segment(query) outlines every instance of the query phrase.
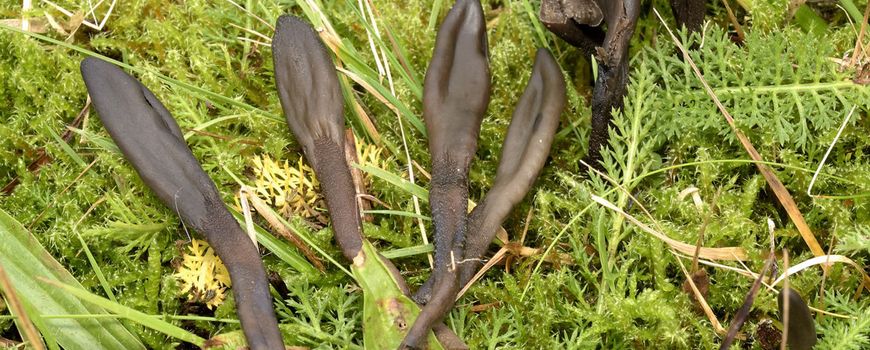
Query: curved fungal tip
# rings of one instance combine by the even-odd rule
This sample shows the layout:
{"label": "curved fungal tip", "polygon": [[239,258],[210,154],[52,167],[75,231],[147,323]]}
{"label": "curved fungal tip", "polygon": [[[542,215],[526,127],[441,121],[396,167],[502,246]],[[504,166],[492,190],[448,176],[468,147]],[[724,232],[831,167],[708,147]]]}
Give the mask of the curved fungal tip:
{"label": "curved fungal tip", "polygon": [[468,263],[462,266],[460,285],[467,283],[481,264],[473,262],[482,257],[495,235],[499,227],[516,204],[521,201],[532,187],[547,159],[559,122],[559,118],[566,104],[565,83],[561,70],[553,57],[547,49],[538,49],[536,56],[535,63],[528,83],[514,111],[502,149],[501,159],[498,166],[495,183],[479,206],[474,209],[469,218],[468,225],[468,236],[464,258]]}
{"label": "curved fungal tip", "polygon": [[312,148],[314,140],[325,137],[343,146],[343,105],[344,101],[335,69],[330,56],[315,30],[307,23],[291,15],[282,15],[277,21],[276,29],[272,43],[273,59],[277,92],[287,120],[297,139],[306,150]]}
{"label": "curved fungal tip", "polygon": [[817,341],[817,332],[812,314],[808,306],[801,297],[797,291],[789,288],[784,288],[777,297],[779,310],[781,315],[785,315],[784,309],[786,297],[788,301],[788,324],[787,322],[788,336],[787,343],[791,349],[805,350],[812,349]]}
{"label": "curved fungal tip", "polygon": [[477,0],[458,1],[451,9],[441,25],[437,34],[435,48],[424,81],[423,113],[429,135],[429,149],[436,156],[449,153],[462,167],[469,162],[475,151],[481,122],[489,103],[491,82],[489,69],[485,22],[481,5]]}

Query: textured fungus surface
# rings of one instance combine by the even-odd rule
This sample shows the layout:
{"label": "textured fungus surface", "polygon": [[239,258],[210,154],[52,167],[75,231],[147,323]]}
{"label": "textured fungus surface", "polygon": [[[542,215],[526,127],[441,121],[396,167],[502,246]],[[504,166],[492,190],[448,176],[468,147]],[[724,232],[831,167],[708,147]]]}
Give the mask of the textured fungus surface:
{"label": "textured fungus surface", "polygon": [[228,269],[233,285],[233,290],[242,327],[251,349],[284,349],[272,304],[268,283],[258,250],[224,206],[216,187],[197,162],[184,141],[179,127],[168,111],[146,87],[116,66],[94,58],[86,58],[81,65],[81,71],[90,95],[104,125],[118,146],[145,182],[165,205],[173,209],[185,222],[204,235]]}
{"label": "textured fungus surface", "polygon": [[480,260],[508,213],[528,192],[547,158],[560,115],[565,105],[565,83],[560,69],[550,53],[543,49],[538,51],[530,80],[516,108],[505,140],[495,185],[489,195],[469,216],[467,212],[468,190],[468,168],[475,151],[481,122],[489,100],[489,82],[485,28],[482,10],[478,1],[457,1],[440,27],[432,60],[427,72],[424,88],[424,114],[430,137],[429,148],[433,158],[430,188],[430,203],[435,230],[435,265],[431,275],[414,297],[426,305],[403,343],[403,347],[418,348],[422,343],[426,332],[452,308],[460,288],[480,267]]}
{"label": "textured fungus surface", "polygon": [[490,92],[490,79],[485,22],[479,1],[469,0],[459,0],[452,7],[439,29],[433,54],[424,82],[424,116],[429,136],[429,149],[432,156],[432,179],[430,183],[430,204],[435,230],[435,261],[430,283],[436,287],[431,289],[431,295],[417,295],[416,300],[427,302],[402,344],[402,348],[417,348],[424,344],[427,332],[450,310],[459,291],[458,264],[463,256],[466,232],[469,165],[476,151],[480,126],[489,102]]}
{"label": "textured fungus surface", "polygon": [[332,61],[315,32],[309,25],[294,17],[285,15],[279,18],[272,44],[277,90],[287,121],[296,140],[302,145],[306,158],[313,166],[316,174],[322,184],[336,240],[346,258],[351,261],[360,253],[362,247],[361,222],[356,205],[355,192],[345,153],[343,105],[343,99]]}

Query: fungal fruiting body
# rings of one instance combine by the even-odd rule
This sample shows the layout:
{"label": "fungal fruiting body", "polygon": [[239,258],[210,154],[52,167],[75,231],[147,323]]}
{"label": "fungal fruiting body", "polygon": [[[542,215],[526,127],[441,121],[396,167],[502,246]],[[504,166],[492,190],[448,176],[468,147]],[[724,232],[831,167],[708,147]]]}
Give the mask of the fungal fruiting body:
{"label": "fungal fruiting body", "polygon": [[451,9],[439,29],[432,58],[424,82],[423,113],[429,137],[429,150],[432,157],[432,176],[429,200],[435,231],[435,251],[434,268],[430,279],[433,286],[431,295],[416,295],[417,301],[427,301],[419,316],[410,329],[400,348],[419,348],[424,343],[426,334],[450,309],[459,290],[458,265],[463,256],[467,224],[468,176],[469,165],[476,151],[480,125],[489,102],[490,82],[485,24],[482,7],[477,0],[458,0]]}
{"label": "fungal fruiting body", "polygon": [[[344,136],[343,99],[332,61],[314,30],[306,23],[292,16],[284,15],[279,18],[272,44],[276,83],[280,100],[291,131],[302,147],[306,158],[313,166],[324,193],[336,241],[346,258],[359,267],[367,258],[362,249],[362,227],[351,175],[344,151]],[[441,344],[450,349],[468,348],[455,334],[440,322],[433,325],[435,334]],[[392,263],[381,256],[377,256],[391,272],[400,289],[408,295],[404,280]]]}
{"label": "fungal fruiting body", "polygon": [[285,15],[278,19],[272,45],[276,84],[280,101],[290,128],[298,143],[302,146],[306,159],[311,163],[320,182],[329,211],[336,240],[346,258],[353,261],[362,250],[361,222],[356,204],[354,187],[344,151],[345,144],[344,133],[343,99],[332,61],[316,34],[309,25],[294,17]]}
{"label": "fungal fruiting body", "polygon": [[[797,291],[789,288],[783,288],[777,297],[779,310],[783,322],[785,323],[787,313],[787,338],[786,342],[790,349],[799,350],[808,350],[813,348],[817,341],[817,334],[813,317],[809,308]],[[786,299],[788,302],[788,310],[786,310]]]}
{"label": "fungal fruiting body", "polygon": [[545,49],[538,49],[530,79],[513,113],[506,137],[502,147],[500,159],[494,184],[482,201],[470,214],[468,223],[469,231],[460,278],[460,285],[466,284],[482,265],[482,257],[495,236],[498,229],[516,204],[520,202],[532,187],[548,157],[550,148],[559,124],[559,118],[566,104],[565,82],[560,68],[550,52]]}
{"label": "fungal fruiting body", "polygon": [[544,49],[538,51],[529,83],[516,108],[504,144],[495,184],[484,200],[469,216],[467,211],[468,191],[468,168],[476,150],[480,127],[490,97],[490,78],[487,58],[486,31],[480,1],[456,1],[439,28],[434,52],[424,82],[424,115],[429,136],[429,149],[432,156],[432,176],[429,199],[435,231],[435,262],[432,274],[415,295],[415,300],[426,305],[399,348],[420,348],[426,331],[443,318],[452,307],[461,286],[468,281],[480,266],[479,262],[500,226],[511,210],[528,192],[546,160],[565,101],[565,83],[560,69],[550,53]]}
{"label": "fungal fruiting body", "polygon": [[213,182],[205,173],[187,146],[175,120],[154,94],[137,80],[114,65],[95,58],[86,58],[81,65],[81,72],[94,105],[102,122],[115,142],[146,184],[166,206],[176,212],[187,225],[202,233],[226,266],[231,277],[238,315],[249,346],[253,349],[284,349],[274,312],[265,271],[257,248],[226,208]]}

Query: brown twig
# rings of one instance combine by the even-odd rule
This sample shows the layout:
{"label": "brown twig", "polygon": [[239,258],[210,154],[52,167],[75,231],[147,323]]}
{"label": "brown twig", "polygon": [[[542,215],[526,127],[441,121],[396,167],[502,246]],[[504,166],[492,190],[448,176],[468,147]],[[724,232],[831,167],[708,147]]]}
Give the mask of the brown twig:
{"label": "brown twig", "polygon": [[728,0],[722,0],[727,12],[729,19],[734,27],[737,34],[738,38],[741,43],[745,41],[745,35],[741,25],[738,21],[734,13],[731,8]]}
{"label": "brown twig", "polygon": [[262,201],[255,193],[249,193],[249,200],[254,208],[278,234],[286,239],[296,246],[317,269],[324,273],[325,268],[322,262],[305,242],[300,239],[298,233],[291,227],[283,225],[271,211],[267,204]]}
{"label": "brown twig", "polygon": [[852,56],[849,63],[849,68],[854,67],[857,62],[859,61],[859,57],[864,55],[865,53],[863,42],[863,38],[866,32],[867,24],[870,17],[870,1],[865,7],[863,19],[853,52]]}

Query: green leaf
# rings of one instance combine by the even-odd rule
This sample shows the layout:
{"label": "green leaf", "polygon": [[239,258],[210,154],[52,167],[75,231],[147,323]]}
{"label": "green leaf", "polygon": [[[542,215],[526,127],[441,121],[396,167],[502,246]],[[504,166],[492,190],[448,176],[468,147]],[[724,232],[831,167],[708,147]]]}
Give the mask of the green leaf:
{"label": "green leaf", "polygon": [[[204,339],[186,330],[159,319],[99,296],[91,293],[82,288],[47,279],[41,278],[43,282],[61,289],[66,292],[87,302],[104,308],[116,314],[121,317],[128,319],[141,325],[177,339],[191,343],[201,347],[205,343]],[[113,348],[115,347],[102,344],[97,348]]]}
{"label": "green leaf", "polygon": [[400,176],[379,168],[371,166],[354,164],[353,166],[371,175],[381,179],[413,195],[415,195],[425,202],[428,202],[428,191],[424,188],[418,185],[412,183]]}
{"label": "green leaf", "polygon": [[[363,240],[363,253],[366,258],[361,265],[353,264],[351,268],[355,279],[363,290],[364,300],[363,316],[364,344],[366,349],[395,349],[400,345],[408,330],[420,313],[420,309],[418,305],[403,293],[387,266],[378,258],[370,258],[379,256],[370,242]],[[429,348],[434,350],[443,349],[430,330],[429,343]]]}
{"label": "green leaf", "polygon": [[[39,278],[71,286],[80,290],[84,289],[75,278],[57,262],[23,226],[4,211],[0,209],[0,252],[0,263],[6,270],[17,294],[34,314],[32,318],[37,319],[40,315],[53,314],[107,314],[105,310],[98,306],[84,303],[72,295],[36,279]],[[116,319],[102,318],[80,319],[44,319],[36,325],[47,340],[53,338],[65,349],[72,350],[79,349],[86,350],[106,348],[121,349],[145,349],[141,342],[133,335]]]}

